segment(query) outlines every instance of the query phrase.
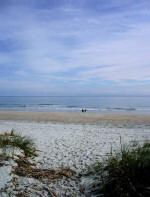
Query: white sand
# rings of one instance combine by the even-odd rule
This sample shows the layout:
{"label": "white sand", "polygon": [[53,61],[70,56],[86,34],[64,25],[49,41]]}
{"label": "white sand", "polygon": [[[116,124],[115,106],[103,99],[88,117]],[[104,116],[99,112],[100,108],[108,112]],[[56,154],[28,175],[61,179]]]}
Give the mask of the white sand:
{"label": "white sand", "polygon": [[[39,167],[48,168],[58,168],[62,166],[69,167],[78,172],[82,172],[82,170],[88,165],[92,164],[96,161],[101,159],[101,156],[105,154],[110,151],[112,145],[112,149],[118,149],[120,146],[120,135],[122,139],[122,143],[126,143],[130,141],[135,140],[142,141],[148,139],[150,140],[150,126],[142,125],[135,125],[131,127],[120,125],[115,126],[110,124],[93,125],[83,124],[71,124],[43,122],[13,121],[4,121],[0,120],[0,132],[9,131],[13,128],[15,131],[20,133],[24,135],[27,135],[34,139],[37,147],[40,151],[40,155],[39,160],[41,160],[43,164]],[[63,192],[63,182],[62,185],[61,192]]]}
{"label": "white sand", "polygon": [[110,151],[111,145],[114,149],[119,148],[120,144],[120,135],[124,144],[125,143],[134,140],[142,141],[140,140],[150,139],[150,127],[139,127],[123,128],[115,127],[111,125],[85,125],[79,124],[47,123],[38,122],[4,121],[0,121],[0,132],[9,131],[13,128],[15,131],[20,133],[24,135],[27,135],[34,139],[38,149],[41,150],[40,155],[41,159],[45,162],[45,166],[53,167],[54,168],[64,166],[79,170],[83,168],[87,165],[92,163],[101,157],[101,156]]}

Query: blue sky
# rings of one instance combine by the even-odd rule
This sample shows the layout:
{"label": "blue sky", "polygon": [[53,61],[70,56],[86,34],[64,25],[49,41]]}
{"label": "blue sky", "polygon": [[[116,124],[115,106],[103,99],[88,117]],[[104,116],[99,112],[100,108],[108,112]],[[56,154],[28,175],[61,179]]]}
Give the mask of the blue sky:
{"label": "blue sky", "polygon": [[44,95],[42,96],[51,95],[150,95],[150,0],[52,0],[6,0],[0,2],[0,95]]}

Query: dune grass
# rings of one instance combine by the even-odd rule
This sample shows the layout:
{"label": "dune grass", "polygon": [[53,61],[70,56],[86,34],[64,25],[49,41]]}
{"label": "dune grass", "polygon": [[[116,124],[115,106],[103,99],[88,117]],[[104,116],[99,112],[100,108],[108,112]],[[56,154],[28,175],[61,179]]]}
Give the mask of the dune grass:
{"label": "dune grass", "polygon": [[12,154],[13,154],[15,149],[19,149],[23,152],[24,156],[28,157],[32,157],[36,156],[36,150],[35,145],[33,141],[33,140],[28,137],[24,136],[19,135],[21,134],[16,134],[14,131],[13,129],[10,133],[7,132],[0,134],[0,147],[3,151],[5,154],[9,148],[10,149],[12,150]]}
{"label": "dune grass", "polygon": [[95,164],[91,171],[91,173],[97,174],[99,178],[99,186],[102,188],[99,191],[104,194],[105,197],[146,197],[150,196],[150,142],[146,142],[142,145],[136,143],[128,145],[121,146],[121,150],[118,152],[113,154],[112,152],[108,154],[104,161],[99,163]]}

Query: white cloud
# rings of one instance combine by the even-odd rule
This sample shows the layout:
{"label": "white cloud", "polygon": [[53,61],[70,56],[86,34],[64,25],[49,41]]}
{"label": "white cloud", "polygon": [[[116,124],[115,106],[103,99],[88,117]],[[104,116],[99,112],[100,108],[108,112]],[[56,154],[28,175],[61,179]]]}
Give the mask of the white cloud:
{"label": "white cloud", "polygon": [[[142,24],[135,27],[130,31],[130,30],[122,34],[120,39],[104,44],[99,42],[93,43],[84,49],[78,51],[79,56],[80,54],[80,59],[84,60],[83,65],[91,65],[90,69],[79,74],[83,77],[90,78],[96,77],[94,78],[101,78],[107,80],[117,81],[124,80],[150,80],[150,58],[149,54],[150,48],[149,42],[150,44],[150,29],[149,24]],[[92,68],[92,65],[95,65],[95,67]],[[102,68],[99,66],[103,66]]]}
{"label": "white cloud", "polygon": [[[128,7],[121,11],[112,12],[111,10],[108,12],[103,11],[113,5],[122,6],[122,1],[112,1],[110,5],[105,4],[99,13],[81,8],[73,8],[72,6],[58,7],[51,9],[32,9],[27,7],[15,6],[5,10],[0,13],[0,41],[8,42],[8,47],[11,40],[15,43],[13,47],[12,51],[0,50],[0,66],[1,70],[5,67],[14,65],[16,70],[12,72],[15,82],[19,77],[23,82],[20,87],[31,87],[35,89],[39,79],[40,83],[39,89],[47,87],[47,83],[53,81],[54,85],[58,81],[63,82],[71,82],[75,81],[81,83],[83,80],[83,86],[87,83],[89,87],[87,91],[92,87],[92,80],[97,81],[97,86],[100,81],[116,82],[121,86],[130,85],[127,81],[134,80],[136,85],[139,83],[147,83],[150,79],[150,57],[149,53],[150,49],[150,28],[148,20],[150,13],[144,3],[138,4],[133,3],[128,8],[129,1],[123,5]],[[4,80],[10,83],[6,76],[1,76]],[[29,85],[25,83],[28,79],[30,84],[35,84],[35,86]],[[17,81],[14,87],[17,87]],[[33,78],[30,82],[29,78]]]}

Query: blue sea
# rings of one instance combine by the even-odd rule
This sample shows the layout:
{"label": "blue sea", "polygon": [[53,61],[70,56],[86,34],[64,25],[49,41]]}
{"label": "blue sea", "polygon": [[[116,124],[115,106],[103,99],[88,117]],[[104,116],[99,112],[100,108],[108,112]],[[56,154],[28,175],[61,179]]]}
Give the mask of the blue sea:
{"label": "blue sea", "polygon": [[102,97],[94,97],[62,96],[37,97],[20,96],[16,97],[14,96],[11,96],[7,97],[0,97],[0,110],[22,111],[29,111],[62,112],[80,112],[82,108],[86,108],[87,112],[108,113],[125,113],[146,114],[150,114],[150,97],[112,97],[108,96]]}

